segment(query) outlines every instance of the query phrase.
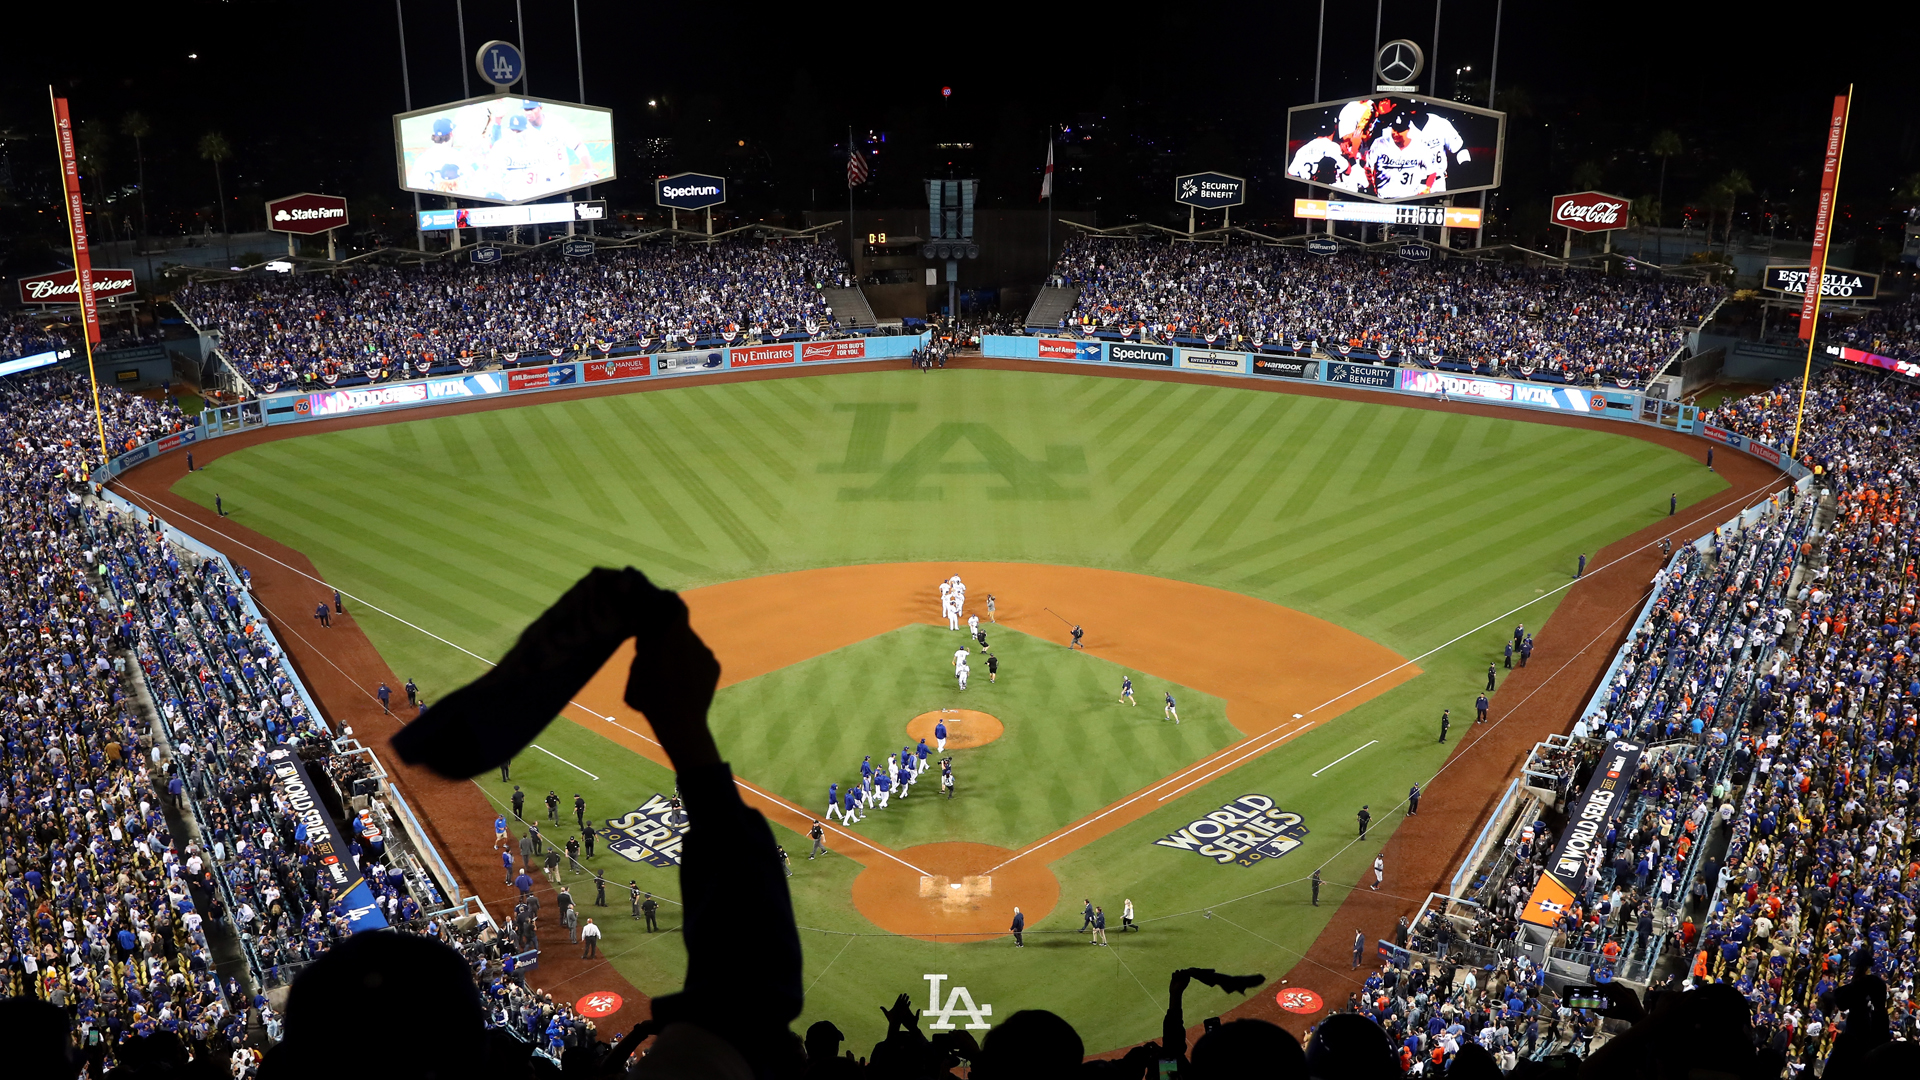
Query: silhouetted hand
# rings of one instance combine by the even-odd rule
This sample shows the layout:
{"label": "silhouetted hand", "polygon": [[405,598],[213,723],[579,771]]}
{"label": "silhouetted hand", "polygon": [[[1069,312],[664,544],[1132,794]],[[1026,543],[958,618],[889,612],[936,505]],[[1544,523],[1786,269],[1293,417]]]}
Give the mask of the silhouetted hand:
{"label": "silhouetted hand", "polygon": [[908,994],[902,992],[896,999],[892,1007],[880,1009],[889,1022],[889,1035],[896,1029],[904,1030],[917,1029],[918,1014],[912,1004]]}
{"label": "silhouetted hand", "polygon": [[624,697],[626,704],[645,715],[677,770],[717,764],[721,759],[705,722],[721,672],[718,661],[690,626],[686,606],[676,593],[656,591],[646,604],[648,617],[635,633],[635,652]]}

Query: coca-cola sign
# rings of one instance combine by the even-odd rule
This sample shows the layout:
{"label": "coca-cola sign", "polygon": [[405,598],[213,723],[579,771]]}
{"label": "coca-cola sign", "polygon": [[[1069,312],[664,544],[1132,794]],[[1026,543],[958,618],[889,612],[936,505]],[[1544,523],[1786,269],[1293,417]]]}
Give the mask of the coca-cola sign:
{"label": "coca-cola sign", "polygon": [[1552,224],[1585,233],[1623,229],[1629,227],[1630,203],[1624,198],[1600,192],[1587,191],[1578,193],[1559,195],[1552,198]]}
{"label": "coca-cola sign", "polygon": [[347,201],[342,197],[308,193],[302,193],[266,202],[268,225],[269,230],[305,235],[321,234],[348,224]]}
{"label": "coca-cola sign", "polygon": [[[72,269],[18,279],[20,302],[26,304],[57,304],[78,305],[80,301],[76,275]],[[136,293],[135,271],[129,269],[113,269],[94,267],[89,278],[97,301],[106,301]]]}

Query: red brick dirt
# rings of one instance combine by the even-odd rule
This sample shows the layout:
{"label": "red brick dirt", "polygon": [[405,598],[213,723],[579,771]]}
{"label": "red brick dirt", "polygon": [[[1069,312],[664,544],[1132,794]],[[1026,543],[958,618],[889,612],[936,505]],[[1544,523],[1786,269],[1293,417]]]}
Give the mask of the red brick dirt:
{"label": "red brick dirt", "polygon": [[[1715,463],[1731,488],[1591,554],[1588,572],[1536,633],[1537,646],[1529,665],[1506,674],[1491,702],[1489,725],[1464,725],[1444,770],[1423,792],[1420,814],[1397,823],[1376,818],[1374,827],[1394,829],[1385,849],[1387,876],[1383,891],[1352,887],[1343,901],[1333,881],[1322,895],[1340,906],[1306,955],[1284,977],[1288,984],[1315,990],[1335,1010],[1358,988],[1367,970],[1351,971],[1351,944],[1356,928],[1370,941],[1389,935],[1399,916],[1412,917],[1429,892],[1443,888],[1510,778],[1517,776],[1533,744],[1570,726],[1623,638],[1659,562],[1658,539],[1690,540],[1786,482],[1777,469],[1722,446]],[[386,747],[399,721],[383,714],[371,688],[402,685],[359,628],[351,608],[326,631],[312,625],[320,574],[303,554],[173,494],[170,486],[185,474],[184,454],[174,453],[138,466],[113,483],[122,493],[163,513],[168,520],[251,568],[255,598],[329,723],[380,749],[380,759],[468,893],[480,895],[499,918],[511,904],[491,835],[496,808],[478,786],[403,765]],[[1707,443],[1670,430],[1601,419],[1423,399],[1280,380],[1265,381],[1173,371],[1060,365],[972,356],[949,361],[955,367],[1049,372],[1190,383],[1348,400],[1401,408],[1434,409],[1603,431],[1640,438],[1703,460]],[[693,385],[898,369],[902,362],[887,361],[804,368],[764,369],[556,391],[531,398],[490,399],[437,408],[430,414],[406,410],[258,429],[193,446],[197,464],[208,465],[229,453],[270,440],[442,415]],[[587,963],[549,930],[541,965],[530,981],[569,1002],[594,991],[615,991],[626,999],[622,1010],[598,1023],[604,1038],[649,1016],[649,999],[602,959]],[[1274,1001],[1278,980],[1226,1015],[1267,1019],[1299,1034],[1320,1017],[1285,1013]]]}

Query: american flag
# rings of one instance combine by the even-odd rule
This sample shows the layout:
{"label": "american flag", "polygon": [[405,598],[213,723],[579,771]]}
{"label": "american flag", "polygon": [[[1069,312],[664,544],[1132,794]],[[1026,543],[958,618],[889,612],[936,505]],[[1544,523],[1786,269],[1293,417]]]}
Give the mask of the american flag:
{"label": "american flag", "polygon": [[857,186],[867,181],[870,175],[870,169],[863,155],[856,149],[851,149],[847,169],[847,179],[849,187]]}

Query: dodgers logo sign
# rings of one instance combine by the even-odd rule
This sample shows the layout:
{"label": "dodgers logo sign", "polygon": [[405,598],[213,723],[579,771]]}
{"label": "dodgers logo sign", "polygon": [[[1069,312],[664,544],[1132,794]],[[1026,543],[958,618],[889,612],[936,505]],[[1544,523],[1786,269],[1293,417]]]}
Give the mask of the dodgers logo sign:
{"label": "dodgers logo sign", "polygon": [[660,206],[683,210],[699,209],[724,203],[727,199],[726,178],[696,173],[683,173],[656,180],[656,203]]}
{"label": "dodgers logo sign", "polygon": [[1155,845],[1193,852],[1214,859],[1217,863],[1250,866],[1264,859],[1278,858],[1298,847],[1309,831],[1300,815],[1281,810],[1272,798],[1259,794],[1246,794],[1191,822],[1187,826],[1154,841]]}
{"label": "dodgers logo sign", "polygon": [[616,819],[607,819],[600,835],[607,838],[611,850],[634,862],[644,862],[659,868],[679,866],[683,836],[687,829],[687,816],[684,809],[675,811],[668,796],[656,793],[637,809]]}

